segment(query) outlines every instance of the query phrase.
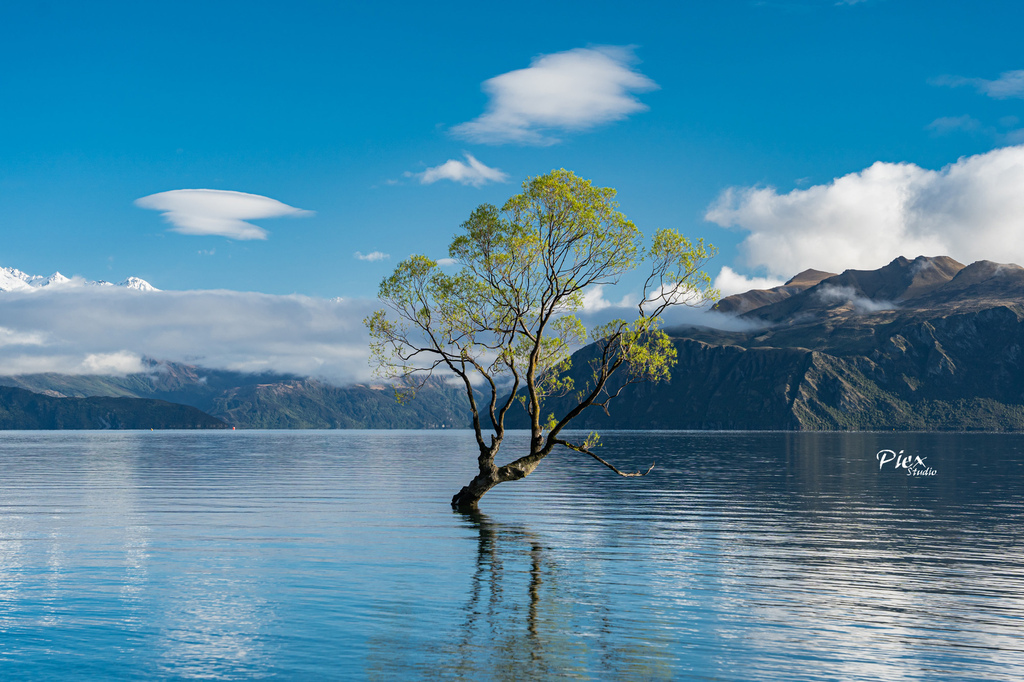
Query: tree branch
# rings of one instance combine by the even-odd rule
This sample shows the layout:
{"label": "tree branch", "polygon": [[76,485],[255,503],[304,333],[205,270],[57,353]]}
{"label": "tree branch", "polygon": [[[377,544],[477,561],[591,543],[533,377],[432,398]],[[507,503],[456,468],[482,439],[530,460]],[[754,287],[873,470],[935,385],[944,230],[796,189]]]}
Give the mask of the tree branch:
{"label": "tree branch", "polygon": [[576,445],[560,439],[555,442],[575,451],[589,455],[619,475],[625,477],[639,477],[646,476],[656,466],[653,462],[650,468],[644,472],[627,473],[623,472],[616,467],[585,447]]}

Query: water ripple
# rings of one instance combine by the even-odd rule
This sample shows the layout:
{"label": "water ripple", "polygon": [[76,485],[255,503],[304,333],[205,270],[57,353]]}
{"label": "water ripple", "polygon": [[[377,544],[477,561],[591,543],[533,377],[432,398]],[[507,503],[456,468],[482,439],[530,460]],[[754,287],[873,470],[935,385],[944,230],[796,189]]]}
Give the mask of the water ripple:
{"label": "water ripple", "polygon": [[[233,679],[246,678],[321,679],[1012,680],[1024,678],[1024,546],[1024,437],[989,434],[610,433],[603,455],[625,469],[658,464],[646,479],[621,479],[571,451],[554,455],[527,479],[489,492],[480,515],[453,514],[446,501],[472,474],[474,442],[467,432],[166,432],[10,433],[0,436],[0,677],[23,679]],[[939,473],[924,479],[880,469],[874,453],[886,448],[921,454]],[[526,446],[526,434],[512,434],[509,450]]]}

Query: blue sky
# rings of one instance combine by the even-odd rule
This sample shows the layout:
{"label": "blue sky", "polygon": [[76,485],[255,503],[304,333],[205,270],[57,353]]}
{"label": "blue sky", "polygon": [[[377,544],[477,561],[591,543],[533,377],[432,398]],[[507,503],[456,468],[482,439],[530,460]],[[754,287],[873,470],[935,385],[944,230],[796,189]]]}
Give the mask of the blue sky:
{"label": "blue sky", "polygon": [[[4,3],[0,8],[0,264],[33,273],[117,279],[136,274],[163,289],[227,289],[325,297],[367,297],[398,260],[415,251],[442,258],[451,234],[478,203],[502,203],[525,177],[564,167],[618,191],[622,210],[644,230],[670,226],[720,247],[712,275],[725,265],[744,275],[769,275],[774,268],[736,248],[756,228],[739,221],[728,229],[705,218],[727,188],[773,187],[779,196],[862,171],[876,162],[910,163],[932,170],[1012,144],[1024,114],[1020,95],[986,95],[985,84],[1024,66],[1019,33],[1024,17],[1020,3],[883,0],[720,1],[713,2],[480,4],[288,2]],[[538,57],[616,45],[622,67],[657,85],[617,93],[640,106],[612,120],[539,128],[545,143],[460,136],[458,126],[478,119],[493,102],[481,88],[486,80],[530,66]],[[252,219],[267,239],[239,239],[168,231],[173,224],[133,202],[156,193],[195,188],[236,191],[264,196],[316,215]],[[443,179],[423,185],[419,174],[467,154],[509,180],[474,186]],[[387,260],[358,260],[356,254],[387,253]],[[817,265],[786,261],[775,268],[779,277],[787,267]]]}

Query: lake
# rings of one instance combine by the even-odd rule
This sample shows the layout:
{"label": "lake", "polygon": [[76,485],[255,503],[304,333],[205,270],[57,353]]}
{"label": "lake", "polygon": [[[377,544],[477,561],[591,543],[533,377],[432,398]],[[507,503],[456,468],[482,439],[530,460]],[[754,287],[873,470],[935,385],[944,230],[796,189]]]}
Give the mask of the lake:
{"label": "lake", "polygon": [[[474,474],[475,450],[471,432],[233,431],[225,432],[0,432],[0,679],[278,679],[481,680],[568,679],[679,680],[1024,680],[1024,434],[610,432],[601,455],[626,470],[657,465],[647,478],[622,479],[583,454],[553,454],[527,479],[492,489],[474,517],[452,512],[448,500]],[[920,458],[932,475],[909,476],[881,452]],[[526,443],[526,434],[514,434],[505,444],[510,455]]]}

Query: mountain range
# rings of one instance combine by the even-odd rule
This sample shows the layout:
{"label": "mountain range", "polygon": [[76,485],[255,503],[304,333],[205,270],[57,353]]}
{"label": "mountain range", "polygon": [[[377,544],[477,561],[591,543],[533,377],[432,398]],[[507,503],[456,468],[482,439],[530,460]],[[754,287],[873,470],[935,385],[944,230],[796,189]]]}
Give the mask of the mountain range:
{"label": "mountain range", "polygon": [[[744,332],[692,326],[668,329],[679,358],[668,383],[628,385],[607,414],[592,409],[574,424],[584,428],[835,430],[1024,430],[1024,267],[984,261],[964,265],[949,257],[920,257],[910,260],[901,256],[878,270],[848,270],[840,274],[809,270],[797,275],[782,286],[723,298],[715,307],[718,312],[735,316],[749,326]],[[577,385],[585,384],[587,361],[595,348],[587,347],[578,352],[573,364]],[[568,395],[545,407],[557,413],[572,399]]]}
{"label": "mountain range", "polygon": [[[778,287],[725,297],[713,309],[744,329],[731,332],[704,326],[679,326],[667,330],[679,357],[668,382],[628,385],[606,414],[596,408],[584,413],[573,426],[591,429],[944,430],[1024,430],[1024,267],[985,261],[964,265],[949,257],[898,258],[878,270],[848,270],[840,274],[808,269]],[[150,360],[147,371],[122,377],[43,374],[0,377],[0,384],[60,397],[98,396],[159,399],[192,406],[239,428],[462,428],[470,426],[461,389],[433,380],[410,404],[398,405],[388,385],[333,386],[313,378],[278,374],[253,375]],[[594,345],[576,352],[571,372],[578,387],[585,384]],[[557,413],[568,408],[573,396],[549,399],[544,409]],[[526,427],[525,414],[510,414],[509,427]]]}
{"label": "mountain range", "polygon": [[159,291],[146,281],[136,277],[129,277],[115,284],[101,280],[97,281],[86,280],[79,278],[67,278],[58,271],[47,277],[36,275],[30,275],[16,269],[8,267],[0,267],[0,292],[28,291],[50,287],[83,286],[114,286],[143,291]]}
{"label": "mountain range", "polygon": [[441,381],[431,381],[411,400],[404,404],[397,404],[393,388],[383,384],[367,384],[337,387],[316,379],[276,373],[252,374],[222,370],[213,370],[185,364],[147,360],[147,371],[123,376],[40,374],[0,376],[0,386],[12,386],[57,398],[95,396],[156,399],[191,406],[239,428],[287,429],[306,428],[426,429],[441,428],[464,428],[470,425],[464,392]]}

